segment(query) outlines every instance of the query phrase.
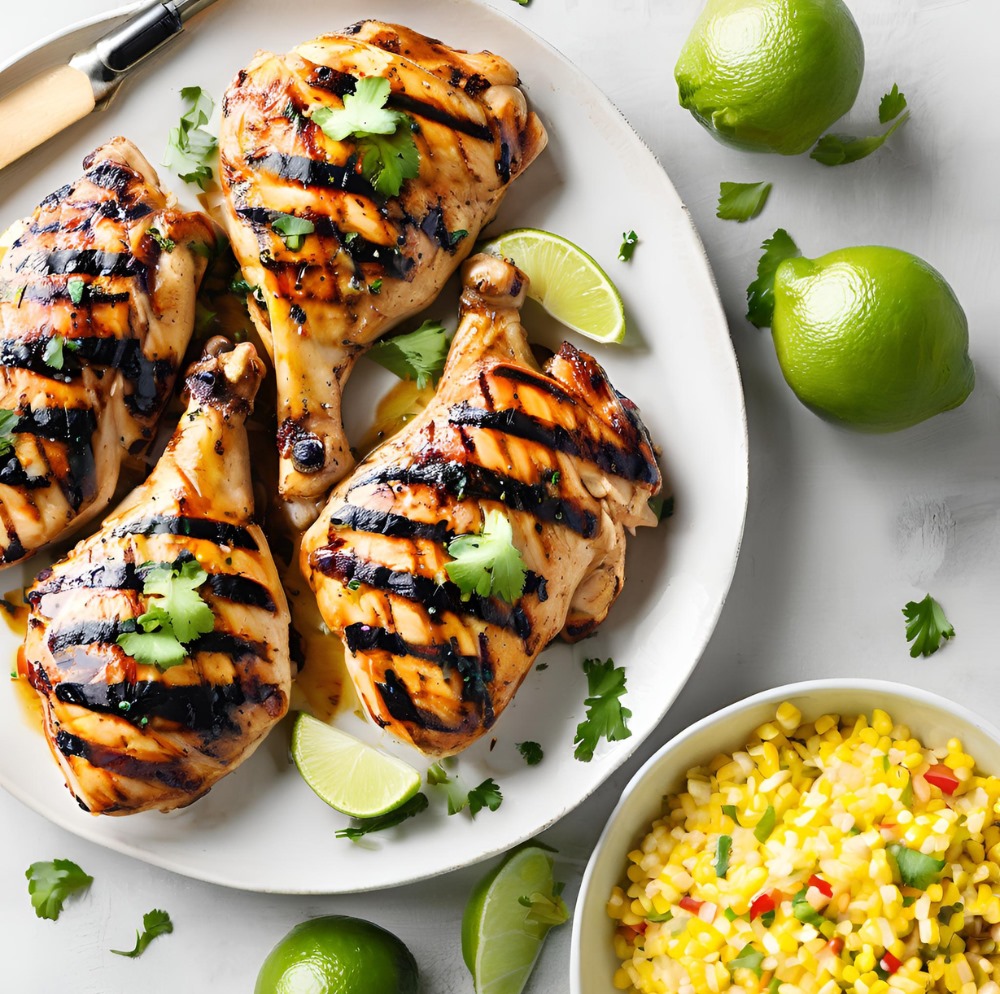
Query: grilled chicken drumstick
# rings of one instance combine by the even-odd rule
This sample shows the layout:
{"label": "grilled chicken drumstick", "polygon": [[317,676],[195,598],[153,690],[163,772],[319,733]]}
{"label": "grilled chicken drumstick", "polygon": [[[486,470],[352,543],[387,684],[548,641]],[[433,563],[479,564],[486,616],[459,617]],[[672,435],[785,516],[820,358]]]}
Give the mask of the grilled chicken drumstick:
{"label": "grilled chicken drumstick", "polygon": [[[22,667],[43,701],[45,735],[80,806],[94,813],[125,814],[155,808],[166,810],[191,803],[250,755],[287,708],[290,690],[289,609],[262,530],[255,523],[245,422],[264,369],[251,344],[242,344],[229,353],[206,357],[192,367],[186,381],[188,407],[152,475],[103,523],[102,528],[49,570],[43,570],[27,595],[31,606]],[[179,658],[171,661],[158,640],[169,626]],[[137,643],[128,640],[145,628],[154,630]]]}
{"label": "grilled chicken drumstick", "polygon": [[[359,354],[392,326],[429,304],[472,247],[483,225],[494,216],[509,186],[545,146],[546,134],[536,115],[529,113],[514,67],[496,55],[458,51],[401,26],[365,20],[340,34],[320,37],[282,56],[262,52],[238,75],[225,95],[220,135],[221,179],[227,199],[227,227],[246,280],[257,291],[248,298],[251,313],[272,356],[278,377],[280,492],[288,501],[318,501],[353,463],[341,421],[341,391]],[[357,127],[337,141],[318,123],[382,79],[390,117],[376,122],[355,114],[342,127]],[[397,167],[402,161],[384,144],[392,139],[410,143],[410,165],[417,161],[419,173],[404,180],[398,191],[378,172],[379,151]],[[363,137],[363,127],[396,129],[397,134]],[[301,521],[316,515],[303,504]]]}
{"label": "grilled chicken drumstick", "polygon": [[[532,356],[519,315],[528,278],[503,260],[479,254],[465,264],[459,325],[437,393],[427,409],[367,458],[334,491],[324,511],[304,537],[300,565],[315,591],[325,623],[344,640],[351,677],[374,721],[429,754],[450,754],[463,749],[493,725],[543,648],[559,633],[570,642],[589,634],[604,618],[624,583],[625,530],[656,523],[647,501],[662,485],[648,435],[633,404],[616,392],[595,360],[566,343],[541,371]],[[448,579],[449,545],[455,536],[481,532],[489,511],[505,514],[527,571],[522,592],[509,603],[497,596],[466,596]]]}
{"label": "grilled chicken drumstick", "polygon": [[131,142],[117,137],[85,158],[83,177],[45,197],[32,216],[11,229],[12,244],[0,262],[0,508],[0,567],[20,560],[97,515],[113,496],[123,458],[143,451],[151,441],[193,330],[196,294],[215,238],[207,217],[170,208],[153,169]]}

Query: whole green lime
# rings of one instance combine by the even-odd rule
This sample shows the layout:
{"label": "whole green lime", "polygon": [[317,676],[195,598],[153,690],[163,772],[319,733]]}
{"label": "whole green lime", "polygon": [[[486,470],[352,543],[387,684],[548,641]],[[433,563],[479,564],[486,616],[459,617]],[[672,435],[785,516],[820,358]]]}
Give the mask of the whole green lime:
{"label": "whole green lime", "polygon": [[327,916],[309,920],[294,927],[269,953],[262,966],[255,985],[254,994],[416,994],[418,971],[414,958],[402,941],[386,930],[370,922],[346,916]]}
{"label": "whole green lime", "polygon": [[708,0],[681,52],[675,70],[680,103],[721,142],[744,149],[793,155],[806,151],[828,127],[851,109],[857,96],[864,70],[864,46],[858,27],[843,0]]}
{"label": "whole green lime", "polygon": [[797,257],[781,262],[775,273],[772,333],[783,375],[801,401],[821,416],[869,432],[885,432],[903,429],[963,403],[973,390],[976,375],[968,353],[968,326],[964,311],[944,278],[921,258],[897,249],[878,246],[846,248],[813,260]]}

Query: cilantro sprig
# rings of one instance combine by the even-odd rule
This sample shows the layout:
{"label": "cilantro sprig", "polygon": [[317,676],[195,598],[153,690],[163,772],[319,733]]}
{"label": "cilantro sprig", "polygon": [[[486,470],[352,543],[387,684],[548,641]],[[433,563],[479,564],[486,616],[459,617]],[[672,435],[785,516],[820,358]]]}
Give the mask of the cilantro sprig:
{"label": "cilantro sprig", "polygon": [[375,832],[383,831],[396,826],[426,810],[429,803],[426,794],[419,792],[399,807],[383,815],[365,819],[356,819],[354,825],[346,828],[338,829],[335,833],[336,838],[346,838],[353,841]]}
{"label": "cilantro sprig", "polygon": [[367,352],[367,356],[402,379],[415,380],[418,389],[423,389],[426,385],[436,383],[444,368],[448,353],[450,342],[446,329],[437,320],[425,320],[418,328],[411,332],[381,340]]}
{"label": "cilantro sprig", "polygon": [[448,576],[466,597],[474,593],[482,597],[496,596],[512,604],[523,594],[526,578],[526,568],[520,552],[513,542],[513,530],[509,519],[496,509],[486,512],[481,533],[460,535],[450,542],[447,551],[454,558],[444,566]]}
{"label": "cilantro sprig", "polygon": [[7,409],[0,409],[0,457],[8,455],[15,447],[15,435],[20,420],[17,412]]}
{"label": "cilantro sprig", "polygon": [[493,778],[488,778],[472,789],[467,790],[457,774],[451,776],[440,763],[435,763],[427,771],[427,781],[429,785],[442,787],[446,793],[448,815],[456,815],[467,808],[473,819],[484,807],[495,812],[500,806],[503,799],[502,791]]}
{"label": "cilantro sprig", "polygon": [[721,182],[717,211],[717,217],[724,220],[732,220],[743,223],[759,216],[766,204],[773,186],[770,182],[748,183]]}
{"label": "cilantro sprig", "polygon": [[72,304],[78,305],[82,302],[86,287],[85,281],[81,278],[76,276],[71,276],[67,281],[66,288]]}
{"label": "cilantro sprig", "polygon": [[28,881],[28,891],[37,917],[54,921],[58,920],[66,899],[72,894],[85,889],[93,882],[93,878],[82,870],[75,862],[64,859],[56,859],[52,861],[38,862],[31,864],[25,874]]}
{"label": "cilantro sprig", "polygon": [[316,107],[307,114],[327,136],[339,142],[352,137],[357,142],[362,174],[382,196],[398,196],[404,180],[416,177],[419,172],[419,154],[412,132],[414,124],[407,114],[386,108],[391,89],[389,80],[382,77],[365,77],[358,80],[354,92],[344,95],[342,108]]}
{"label": "cilantro sprig", "polygon": [[632,712],[621,704],[621,697],[626,693],[626,675],[624,667],[617,667],[611,658],[603,661],[594,658],[583,660],[583,668],[588,680],[588,696],[585,701],[586,715],[584,721],[578,724],[574,741],[576,746],[574,757],[583,762],[590,762],[601,738],[617,742],[632,736],[627,724]]}
{"label": "cilantro sprig", "polygon": [[742,949],[740,953],[726,964],[727,968],[731,973],[740,968],[750,969],[759,979],[762,975],[762,964],[765,957],[763,953],[755,949],[751,944],[747,944]]}
{"label": "cilantro sprig", "polygon": [[906,641],[911,642],[910,657],[922,656],[927,657],[938,651],[943,642],[955,637],[955,629],[946,616],[939,602],[928,593],[920,602],[909,601],[902,610],[906,623]]}
{"label": "cilantro sprig", "polygon": [[631,261],[639,240],[635,230],[630,230],[622,234],[622,241],[618,253],[618,260],[627,262]]}
{"label": "cilantro sprig", "polygon": [[182,88],[180,94],[184,107],[178,126],[171,129],[162,165],[172,170],[185,182],[197,184],[203,191],[214,175],[212,166],[218,149],[217,139],[202,127],[208,123],[214,108],[214,101],[200,86]]}
{"label": "cilantro sprig", "polygon": [[836,166],[855,162],[867,157],[880,148],[909,118],[905,96],[898,90],[898,85],[894,84],[892,90],[883,96],[879,109],[879,121],[884,124],[895,121],[886,131],[879,135],[858,138],[850,135],[833,133],[822,136],[810,154],[811,158],[827,166]]}
{"label": "cilantro sprig", "polygon": [[61,335],[55,334],[48,341],[42,355],[42,361],[51,368],[57,370],[62,370],[65,363],[65,351],[75,352],[80,348],[77,341],[65,338]]}
{"label": "cilantro sprig", "polygon": [[551,895],[537,891],[527,895],[523,895],[518,898],[518,903],[528,909],[525,918],[528,922],[553,927],[558,926],[566,922],[570,916],[569,910],[561,894],[564,885],[558,882],[554,882]]}
{"label": "cilantro sprig", "polygon": [[532,741],[525,741],[516,743],[516,747],[528,766],[538,765],[542,761],[544,754],[542,747],[538,742]]}
{"label": "cilantro sprig", "polygon": [[901,881],[904,885],[924,890],[937,881],[946,864],[945,859],[938,859],[898,843],[892,843],[885,847],[895,865]]}
{"label": "cilantro sprig", "polygon": [[173,924],[167,912],[156,908],[143,916],[143,926],[141,932],[136,930],[136,942],[134,948],[128,951],[116,950],[110,950],[113,954],[133,959],[139,957],[153,940],[161,935],[173,932]]}
{"label": "cilantro sprig", "polygon": [[315,231],[315,224],[311,220],[293,215],[278,212],[271,222],[271,226],[279,235],[289,251],[298,251],[302,248],[305,236]]}
{"label": "cilantro sprig", "polygon": [[427,771],[427,781],[429,785],[443,788],[446,797],[448,815],[455,815],[464,809],[468,803],[468,792],[461,783],[457,775],[452,776],[445,769],[441,763],[433,763]]}
{"label": "cilantro sprig", "polygon": [[187,644],[214,629],[214,614],[197,590],[209,577],[194,558],[179,564],[164,563],[153,565],[145,576],[143,593],[149,599],[146,612],[137,619],[137,630],[119,635],[116,641],[126,653],[141,663],[156,666],[163,670],[183,663],[187,655]]}
{"label": "cilantro sprig", "polygon": [[770,327],[773,316],[774,302],[774,281],[777,268],[784,260],[802,255],[791,236],[783,229],[777,229],[772,236],[762,243],[763,253],[758,263],[756,279],[747,288],[747,299],[748,305],[747,318],[758,328]]}

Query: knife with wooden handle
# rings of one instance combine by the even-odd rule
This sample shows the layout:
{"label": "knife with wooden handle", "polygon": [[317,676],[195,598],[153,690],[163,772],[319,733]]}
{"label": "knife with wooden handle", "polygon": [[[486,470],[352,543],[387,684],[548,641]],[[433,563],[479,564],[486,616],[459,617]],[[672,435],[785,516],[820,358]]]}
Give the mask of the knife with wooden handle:
{"label": "knife with wooden handle", "polygon": [[93,111],[106,106],[131,70],[179,34],[190,17],[211,4],[215,0],[157,0],[144,7],[85,49],[75,54],[68,63],[43,72],[0,98],[0,170]]}

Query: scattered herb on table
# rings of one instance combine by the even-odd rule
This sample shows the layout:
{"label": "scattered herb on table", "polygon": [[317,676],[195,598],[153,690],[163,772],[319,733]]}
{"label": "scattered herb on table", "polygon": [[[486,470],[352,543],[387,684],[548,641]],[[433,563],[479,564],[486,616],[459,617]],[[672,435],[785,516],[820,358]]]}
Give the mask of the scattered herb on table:
{"label": "scattered herb on table", "polygon": [[742,223],[757,217],[763,211],[773,186],[770,182],[746,183],[722,182],[720,186],[720,192],[717,209],[717,217],[724,220],[732,220]]}
{"label": "scattered herb on table", "polygon": [[337,141],[354,138],[357,142],[363,176],[382,196],[398,196],[404,180],[416,177],[419,172],[419,153],[412,133],[413,123],[409,115],[385,107],[391,92],[389,80],[381,77],[371,76],[358,79],[354,93],[344,94],[342,108],[317,107],[308,112],[311,118],[327,136]]}
{"label": "scattered herb on table", "polygon": [[618,254],[618,259],[622,261],[630,261],[633,257],[638,240],[638,237],[634,229],[622,234],[622,240]]}
{"label": "scattered herb on table", "polygon": [[136,930],[136,943],[133,949],[128,951],[116,950],[110,950],[113,954],[133,959],[139,957],[145,950],[153,939],[173,931],[173,926],[168,913],[162,910],[155,909],[143,915],[143,924],[142,931]]}
{"label": "scattered herb on table", "polygon": [[446,573],[465,596],[474,593],[482,597],[496,596],[512,604],[523,594],[526,578],[526,568],[520,552],[514,544],[512,526],[507,516],[496,510],[486,512],[481,533],[460,535],[450,542],[447,551],[454,558],[444,566]]}
{"label": "scattered herb on table", "polygon": [[25,874],[28,881],[28,891],[37,917],[54,921],[58,919],[66,899],[72,894],[87,888],[94,879],[82,870],[75,862],[64,859],[56,859],[48,862],[38,862],[31,864]]}
{"label": "scattered herb on table", "polygon": [[833,133],[822,136],[810,154],[811,158],[827,166],[836,166],[855,162],[867,157],[880,148],[896,130],[910,119],[905,97],[894,83],[892,90],[883,96],[879,109],[879,121],[884,124],[895,121],[885,132],[879,135],[858,138],[854,136]]}
{"label": "scattered herb on table", "polygon": [[927,657],[938,651],[943,641],[951,639],[955,636],[955,629],[948,620],[939,602],[928,593],[920,602],[909,601],[902,610],[906,623],[906,640],[911,643],[910,656],[914,658],[921,655]]}
{"label": "scattered herb on table", "polygon": [[402,805],[394,810],[382,815],[367,819],[357,819],[352,827],[338,829],[335,833],[336,838],[346,838],[355,840],[371,833],[385,830],[394,827],[424,811],[429,805],[427,795],[421,792],[415,795]]}
{"label": "scattered herb on table", "polygon": [[583,668],[588,680],[588,696],[585,701],[586,717],[577,727],[574,742],[576,746],[574,757],[583,762],[591,761],[600,739],[604,738],[610,741],[624,740],[632,735],[626,723],[633,713],[622,705],[621,698],[626,693],[626,674],[624,668],[615,666],[611,658],[604,661],[594,658],[584,660]]}
{"label": "scattered herb on table", "polygon": [[773,315],[774,301],[773,293],[775,274],[780,263],[790,258],[799,257],[801,253],[790,235],[783,229],[777,229],[771,237],[762,243],[763,253],[758,263],[756,279],[750,284],[747,290],[748,309],[747,318],[758,328],[770,327]]}
{"label": "scattered herb on table", "polygon": [[403,379],[414,380],[418,389],[437,382],[444,368],[450,343],[446,330],[440,322],[426,319],[418,328],[411,332],[384,339],[375,344],[365,355]]}
{"label": "scattered herb on table", "polygon": [[178,126],[171,129],[163,162],[166,167],[172,169],[184,182],[196,184],[203,189],[213,177],[212,167],[218,147],[217,139],[202,127],[208,122],[214,108],[214,101],[200,86],[184,87],[180,92],[184,107]]}

